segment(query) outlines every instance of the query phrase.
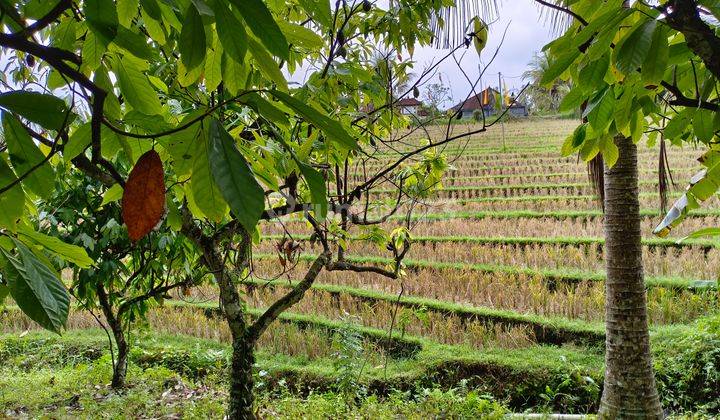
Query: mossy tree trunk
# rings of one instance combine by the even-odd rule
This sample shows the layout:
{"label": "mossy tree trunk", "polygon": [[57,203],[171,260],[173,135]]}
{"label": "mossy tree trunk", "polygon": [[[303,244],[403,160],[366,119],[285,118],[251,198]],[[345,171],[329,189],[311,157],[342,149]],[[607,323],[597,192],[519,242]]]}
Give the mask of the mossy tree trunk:
{"label": "mossy tree trunk", "polygon": [[605,284],[606,366],[603,392],[598,416],[604,419],[637,418],[655,419],[664,417],[656,388],[650,350],[646,298],[643,274],[638,188],[637,149],[632,140],[623,136],[617,136],[614,141],[619,150],[619,159],[611,169],[606,166],[604,175],[605,239],[605,254],[607,277]]}
{"label": "mossy tree trunk", "polygon": [[114,314],[107,292],[102,283],[98,283],[96,290],[99,303],[115,341],[117,349],[117,354],[113,364],[113,374],[111,384],[112,388],[118,389],[125,386],[128,360],[129,346],[126,340],[120,319]]}

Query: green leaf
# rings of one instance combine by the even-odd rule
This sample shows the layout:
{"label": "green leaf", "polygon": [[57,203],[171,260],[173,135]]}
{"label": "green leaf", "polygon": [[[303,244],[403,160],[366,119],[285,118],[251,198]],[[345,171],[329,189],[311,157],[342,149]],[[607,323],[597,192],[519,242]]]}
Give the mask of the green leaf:
{"label": "green leaf", "polygon": [[103,55],[106,51],[106,45],[101,42],[93,31],[88,31],[83,44],[82,53],[83,62],[82,63],[83,69],[86,69],[88,73],[94,71],[100,66]]}
{"label": "green leaf", "polygon": [[604,131],[611,122],[613,114],[615,101],[613,88],[610,87],[602,91],[589,103],[585,113],[591,126],[594,130],[599,132]]}
{"label": "green leaf", "polygon": [[277,63],[267,52],[265,48],[257,42],[252,37],[248,37],[248,45],[256,64],[264,76],[265,76],[277,85],[277,88],[287,92],[287,82]]}
{"label": "green leaf", "polygon": [[680,114],[677,114],[669,121],[665,127],[664,132],[665,137],[670,140],[681,136],[686,130],[690,122],[689,122],[687,118]]}
{"label": "green leaf", "polygon": [[588,90],[595,90],[601,87],[604,83],[604,77],[608,70],[610,61],[609,54],[605,54],[596,60],[591,62],[581,69],[579,73],[579,84]]}
{"label": "green leaf", "polygon": [[248,43],[244,25],[238,20],[223,1],[215,1],[214,6],[217,33],[224,51],[233,59],[239,63],[243,62],[247,51]]}
{"label": "green leaf", "polygon": [[26,186],[33,192],[39,196],[44,198],[49,196],[54,191],[54,173],[52,168],[47,162],[43,163],[46,157],[35,144],[28,133],[17,119],[13,116],[7,113],[3,113],[2,118],[2,125],[12,165],[18,177],[22,177],[27,174],[22,181],[22,184]]}
{"label": "green leaf", "polygon": [[56,96],[27,91],[13,91],[0,94],[0,107],[17,114],[30,121],[51,130],[58,130],[73,121],[72,114],[68,115],[68,108],[66,103],[61,99]]}
{"label": "green leaf", "polygon": [[286,93],[275,90],[272,90],[272,95],[292,109],[309,123],[314,125],[324,132],[327,137],[336,142],[346,149],[353,150],[358,148],[357,143],[345,130],[339,122],[329,118],[314,108]]}
{"label": "green leaf", "polygon": [[650,53],[646,57],[642,65],[641,71],[643,80],[646,84],[650,83],[657,84],[661,81],[668,66],[669,55],[668,34],[664,25],[658,25],[653,34],[651,44],[649,48]]}
{"label": "green leaf", "polygon": [[696,136],[700,141],[706,143],[713,139],[714,133],[713,120],[714,116],[714,112],[704,109],[698,109],[693,116],[693,129]]}
{"label": "green leaf", "polygon": [[133,18],[137,16],[139,5],[139,0],[117,0],[117,11],[119,23],[124,26],[129,27],[132,23]]}
{"label": "green leaf", "polygon": [[285,35],[289,43],[294,45],[312,50],[316,50],[322,48],[324,44],[323,40],[317,33],[303,26],[288,22],[280,21],[278,24]]}
{"label": "green leaf", "polygon": [[488,34],[488,27],[483,20],[476,16],[473,20],[473,42],[475,49],[479,56],[487,44]]}
{"label": "green leaf", "polygon": [[232,4],[236,7],[244,19],[246,24],[265,46],[270,53],[286,61],[289,56],[289,49],[287,41],[283,33],[263,0],[231,0]]}
{"label": "green leaf", "polygon": [[250,63],[239,63],[232,59],[226,54],[222,54],[221,62],[222,72],[222,79],[224,88],[232,95],[236,95],[243,91],[247,85],[251,69]]}
{"label": "green leaf", "polygon": [[581,51],[574,49],[562,54],[555,59],[543,74],[539,85],[549,85],[562,75],[579,56]]}
{"label": "green leaf", "polygon": [[150,60],[153,56],[153,52],[147,41],[147,37],[122,26],[119,26],[116,37],[113,41],[113,43],[141,60]]}
{"label": "green leaf", "polygon": [[44,264],[20,241],[13,238],[18,254],[17,258],[11,254],[3,250],[2,251],[10,263],[6,268],[5,273],[8,278],[8,284],[13,298],[24,313],[43,327],[59,334],[66,323],[69,311],[70,301],[70,296],[64,285],[51,269]]}
{"label": "green leaf", "polygon": [[156,93],[145,74],[141,72],[141,67],[135,58],[125,56],[125,57],[116,59],[114,65],[114,70],[117,75],[120,89],[126,101],[136,110],[147,115],[155,115],[161,113],[161,104]]}
{"label": "green leaf", "polygon": [[644,22],[623,38],[615,48],[614,53],[614,59],[616,67],[623,73],[628,74],[639,69],[648,55],[657,23],[657,21],[652,19]]}
{"label": "green leaf", "polygon": [[321,173],[309,165],[300,162],[299,167],[307,184],[311,194],[312,203],[315,207],[315,214],[321,221],[325,219],[327,215],[328,209],[327,189],[324,177]]}
{"label": "green leaf", "polygon": [[563,113],[564,112],[573,111],[579,109],[582,104],[586,98],[582,87],[576,86],[569,91],[564,97],[561,102],[559,106],[559,112]]}
{"label": "green leaf", "polygon": [[605,136],[599,143],[600,150],[602,153],[605,164],[610,168],[614,166],[617,161],[619,157],[619,150],[617,146],[614,141],[613,137],[609,136]]}
{"label": "green leaf", "polygon": [[162,20],[162,12],[159,5],[156,0],[140,0],[140,3],[143,9],[147,14],[147,15],[156,20]]}
{"label": "green leaf", "polygon": [[265,118],[274,123],[280,125],[287,127],[290,123],[285,112],[277,107],[272,103],[268,101],[258,94],[256,92],[243,96],[243,102],[252,107],[257,112]]}
{"label": "green leaf", "polygon": [[210,142],[205,135],[205,131],[200,129],[197,139],[195,140],[196,150],[194,154],[195,158],[193,162],[191,184],[192,195],[196,206],[205,216],[208,219],[215,222],[221,222],[227,211],[227,204],[223,197],[223,194],[214,180],[211,170],[210,157]]}
{"label": "green leaf", "polygon": [[120,184],[113,184],[110,188],[109,187],[103,195],[103,199],[101,203],[101,207],[113,202],[119,201],[122,197],[124,190]]}
{"label": "green leaf", "polygon": [[33,242],[60,256],[64,260],[70,262],[82,268],[87,268],[93,265],[93,260],[89,258],[84,248],[74,245],[68,244],[55,237],[49,236],[35,231],[25,226],[18,229],[18,234],[22,235],[28,238]]}
{"label": "green leaf", "polygon": [[688,239],[694,239],[704,237],[713,237],[720,236],[720,228],[716,227],[710,227],[708,228],[704,228],[697,230],[682,238],[678,242],[684,241]]}
{"label": "green leaf", "polygon": [[[0,194],[0,227],[8,228],[13,231],[24,210],[25,194],[20,184],[18,183],[8,190]],[[0,155],[0,188],[4,188],[17,179],[17,178],[7,163],[2,155]]]}
{"label": "green leaf", "polygon": [[107,46],[116,36],[119,23],[116,7],[112,0],[85,0],[83,9],[85,16],[88,25],[102,41]]}
{"label": "green leaf", "polygon": [[209,154],[211,171],[214,179],[226,201],[229,205],[235,217],[248,232],[253,232],[264,210],[264,192],[252,173],[250,167],[245,159],[236,147],[232,138],[218,121],[213,119],[210,124],[210,139],[211,145]]}
{"label": "green leaf", "polygon": [[214,41],[213,48],[208,50],[205,62],[204,74],[205,80],[205,86],[208,92],[214,91],[219,85],[222,80],[222,59],[223,51],[219,42],[216,38]]}
{"label": "green leaf", "polygon": [[190,3],[185,14],[185,18],[179,38],[178,42],[178,46],[184,66],[189,71],[201,65],[205,57],[206,47],[206,37],[202,19],[197,9],[193,3]]}
{"label": "green leaf", "polygon": [[297,0],[303,9],[318,23],[328,28],[332,26],[332,14],[329,0]]}

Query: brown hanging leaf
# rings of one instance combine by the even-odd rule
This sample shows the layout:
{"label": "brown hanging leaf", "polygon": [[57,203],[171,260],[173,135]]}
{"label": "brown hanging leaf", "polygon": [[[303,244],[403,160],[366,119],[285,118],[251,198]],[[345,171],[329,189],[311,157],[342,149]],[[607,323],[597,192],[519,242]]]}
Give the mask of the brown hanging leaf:
{"label": "brown hanging leaf", "polygon": [[150,150],[141,156],[130,173],[124,189],[122,200],[122,214],[124,222],[128,228],[128,234],[132,242],[138,241],[159,224],[165,214],[165,195],[164,174],[161,159],[156,151]]}

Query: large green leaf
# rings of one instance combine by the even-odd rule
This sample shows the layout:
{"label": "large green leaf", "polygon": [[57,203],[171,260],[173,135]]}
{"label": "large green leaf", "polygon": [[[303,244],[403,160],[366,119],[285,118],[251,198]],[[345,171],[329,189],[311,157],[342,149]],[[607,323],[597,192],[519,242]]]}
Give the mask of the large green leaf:
{"label": "large green leaf", "polygon": [[651,44],[649,48],[650,52],[646,57],[642,65],[641,71],[644,83],[648,83],[657,84],[661,81],[668,66],[669,54],[668,33],[664,25],[658,25],[653,34]]}
{"label": "large green leaf", "polygon": [[[0,194],[0,227],[7,228],[14,232],[18,219],[22,216],[24,210],[25,194],[20,184],[18,183],[8,190]],[[0,188],[5,188],[17,179],[12,170],[6,162],[4,157],[0,154]]]}
{"label": "large green leaf", "polygon": [[206,50],[206,37],[202,19],[197,9],[193,3],[190,3],[185,14],[185,18],[179,38],[178,43],[182,61],[187,70],[192,70],[199,66],[204,61]]}
{"label": "large green leaf", "polygon": [[125,56],[125,57],[116,59],[114,65],[114,69],[117,75],[120,89],[126,101],[136,110],[147,115],[155,115],[161,113],[161,104],[155,91],[149,81],[146,75],[142,72],[141,67],[137,60],[131,57]]}
{"label": "large green leaf", "polygon": [[596,60],[591,62],[581,69],[579,73],[579,82],[586,90],[591,91],[600,88],[604,83],[604,78],[609,68],[610,59],[609,54],[605,54]]}
{"label": "large green leaf", "polygon": [[328,211],[327,189],[324,177],[320,172],[308,165],[300,162],[299,166],[311,194],[312,204],[315,206],[314,210],[316,215],[320,220],[324,220]]}
{"label": "large green leaf", "polygon": [[69,311],[70,297],[68,292],[63,284],[53,271],[42,262],[21,241],[12,238],[18,253],[17,257],[1,249],[10,264],[5,269],[12,297],[26,315],[48,330],[59,333],[66,323]]}
{"label": "large green leaf", "polygon": [[255,63],[264,76],[275,83],[278,89],[285,91],[287,91],[287,82],[278,64],[271,55],[267,53],[266,49],[251,37],[248,37],[248,46]]}
{"label": "large green leaf", "polygon": [[30,190],[41,197],[47,197],[53,192],[54,186],[54,173],[52,168],[47,162],[43,163],[46,158],[32,140],[29,134],[18,120],[13,116],[7,113],[3,113],[2,118],[2,123],[4,134],[10,156],[10,160],[18,177],[26,176],[22,180],[23,185],[27,186]]}
{"label": "large green leaf", "polygon": [[231,0],[232,4],[237,8],[244,19],[246,24],[261,41],[270,53],[282,59],[287,60],[289,55],[289,49],[287,41],[283,33],[263,0]]}
{"label": "large green leaf", "polygon": [[85,0],[83,9],[87,23],[90,28],[102,41],[106,46],[116,37],[119,21],[116,6],[112,0]]}
{"label": "large green leaf", "polygon": [[215,39],[212,48],[208,50],[205,62],[204,68],[205,86],[208,91],[212,92],[217,88],[222,80],[222,61],[223,51],[222,47],[217,39]]}
{"label": "large green leaf", "polygon": [[192,195],[196,206],[210,221],[221,222],[227,211],[227,205],[222,193],[214,180],[211,172],[210,155],[210,143],[205,134],[206,130],[200,130],[194,144],[195,146],[194,159],[192,168],[191,189]]}
{"label": "large green leaf", "polygon": [[303,9],[317,22],[327,27],[332,27],[332,14],[329,0],[297,0]]}
{"label": "large green leaf", "polygon": [[56,96],[27,91],[13,91],[0,94],[0,107],[19,115],[34,123],[39,124],[48,129],[55,130],[60,130],[63,126],[72,122],[72,116],[68,114],[68,108],[66,103],[61,99]]}
{"label": "large green leaf", "polygon": [[250,167],[244,157],[237,149],[231,136],[217,120],[212,120],[210,127],[210,140],[211,144],[209,156],[212,175],[226,201],[229,205],[235,217],[248,232],[253,232],[264,210],[264,193],[251,171]]}
{"label": "large green leaf", "polygon": [[124,26],[128,27],[132,24],[132,20],[138,15],[139,0],[117,0],[117,11],[119,23]]}
{"label": "large green leaf", "polygon": [[579,56],[581,51],[574,49],[563,53],[557,57],[545,71],[542,76],[540,83],[542,85],[549,85],[562,75]]}
{"label": "large green leaf", "polygon": [[358,147],[357,143],[347,132],[338,121],[329,118],[316,109],[308,105],[304,102],[284,92],[273,90],[272,95],[289,107],[308,122],[314,125],[324,132],[327,137],[348,149],[353,150]]}
{"label": "large green leaf", "polygon": [[64,260],[72,263],[82,268],[87,268],[93,265],[93,260],[89,258],[84,248],[66,243],[55,237],[50,236],[37,232],[26,226],[24,226],[18,229],[18,233],[35,243],[58,255]]}
{"label": "large green leaf", "polygon": [[623,73],[628,74],[639,69],[649,54],[654,32],[658,21],[650,19],[642,23],[624,38],[620,42],[616,47],[614,51],[614,58],[616,67]]}
{"label": "large green leaf", "polygon": [[696,136],[700,141],[708,143],[713,138],[714,134],[713,122],[714,114],[713,112],[705,109],[699,109],[694,113],[693,120],[693,129]]}
{"label": "large green leaf", "polygon": [[219,0],[214,2],[213,7],[215,13],[216,27],[217,33],[224,51],[233,59],[240,63],[244,61],[248,46],[247,37],[244,25],[240,22],[230,10],[224,1]]}

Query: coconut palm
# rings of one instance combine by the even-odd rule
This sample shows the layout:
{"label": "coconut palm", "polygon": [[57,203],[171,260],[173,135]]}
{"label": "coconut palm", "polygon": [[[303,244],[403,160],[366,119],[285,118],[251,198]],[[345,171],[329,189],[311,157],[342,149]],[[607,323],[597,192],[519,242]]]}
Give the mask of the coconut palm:
{"label": "coconut palm", "polygon": [[[638,169],[636,146],[627,138],[619,134],[615,140],[620,156],[614,167],[609,169],[600,159],[595,159],[590,167],[590,173],[597,176],[595,185],[604,189],[601,195],[605,212],[604,223],[606,242],[605,257],[607,277],[605,284],[606,334],[606,366],[604,384],[599,413],[599,418],[661,418],[662,412],[655,383],[650,351],[645,290],[643,279],[642,253],[637,176]],[[456,0],[455,7],[446,9],[437,15],[438,23],[434,27],[437,33],[437,44],[441,47],[459,43],[458,37],[464,38],[467,22],[480,11],[496,11],[499,0]],[[578,16],[564,7],[568,0],[533,0],[553,10],[546,17],[555,29],[565,26]],[[538,80],[538,76],[547,66],[547,56],[541,56],[531,64],[528,76],[531,80]]]}
{"label": "coconut palm", "polygon": [[561,101],[571,88],[571,84],[566,81],[558,79],[557,78],[549,88],[540,84],[543,75],[550,65],[550,58],[546,52],[534,53],[532,60],[528,64],[528,68],[522,75],[522,79],[528,84],[525,93],[528,102],[535,111],[544,112],[557,112]]}

